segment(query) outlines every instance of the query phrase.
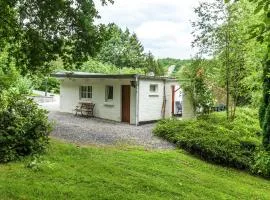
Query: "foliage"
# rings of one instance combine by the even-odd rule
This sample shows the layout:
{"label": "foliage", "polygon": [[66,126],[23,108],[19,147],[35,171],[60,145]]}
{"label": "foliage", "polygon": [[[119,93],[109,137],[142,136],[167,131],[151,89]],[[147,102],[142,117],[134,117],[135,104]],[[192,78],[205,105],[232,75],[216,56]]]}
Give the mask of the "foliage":
{"label": "foliage", "polygon": [[54,166],[54,163],[50,163],[52,162],[42,160],[41,156],[32,156],[30,161],[27,164],[26,162],[26,167],[34,171],[41,171],[45,170],[43,171],[50,169],[48,170],[53,170]]}
{"label": "foliage", "polygon": [[97,54],[97,59],[102,62],[112,64],[120,68],[126,67],[131,68],[142,68],[144,59],[144,52],[143,54],[144,49],[142,45],[138,39],[135,33],[131,34],[129,30],[127,29],[124,31],[115,24],[110,24],[104,29],[106,37],[105,36],[106,40],[103,44],[101,49],[98,55]]}
{"label": "foliage", "polygon": [[211,115],[198,118],[198,120],[179,120],[175,119],[171,120],[164,120],[160,122],[154,130],[155,134],[168,140],[174,143],[178,146],[208,161],[227,166],[229,166],[241,169],[250,169],[255,149],[260,146],[260,129],[256,112],[257,111],[246,108],[240,108],[234,122],[228,122],[224,112],[220,113],[212,113]]}
{"label": "foliage", "polygon": [[93,59],[90,58],[87,62],[83,63],[81,70],[84,72],[99,73],[109,74],[115,72],[120,71],[120,69],[115,66],[111,64],[109,64],[103,63],[97,60]]}
{"label": "foliage", "polygon": [[15,66],[14,62],[9,62],[9,59],[7,51],[3,50],[5,51],[0,52],[0,91],[7,89],[16,83],[16,82],[20,76],[18,71]]}
{"label": "foliage", "polygon": [[270,177],[270,155],[269,151],[260,150],[262,151],[258,151],[258,152],[255,156],[254,160],[254,164],[252,166],[252,171],[253,173],[261,175],[265,177]]}
{"label": "foliage", "polygon": [[259,58],[266,46],[258,44],[254,39],[250,39],[250,35],[248,27],[252,25],[258,21],[258,17],[253,17],[252,12],[253,6],[246,1],[236,1],[238,2],[224,4],[224,2],[220,0],[216,0],[212,2],[202,2],[199,7],[194,10],[198,17],[198,21],[193,22],[194,31],[193,34],[195,38],[193,44],[195,46],[199,48],[199,55],[202,56],[207,55],[218,61],[219,70],[215,71],[222,75],[214,74],[219,77],[219,87],[226,88],[225,94],[227,95],[226,101],[228,118],[233,119],[235,116],[235,110],[237,105],[246,105],[258,101],[257,95],[252,96],[253,91],[257,93],[261,89],[256,83],[260,83],[259,79],[251,83],[246,81],[258,76],[261,72],[261,66]]}
{"label": "foliage", "polygon": [[89,58],[89,59],[87,62],[83,63],[81,71],[86,72],[95,73],[112,74],[141,74],[143,73],[142,69],[138,68],[132,68],[124,67],[120,69],[116,66],[111,64],[105,63],[103,63],[94,59]]}
{"label": "foliage", "polygon": [[261,126],[263,130],[263,143],[266,148],[270,150],[270,101],[270,94],[268,93],[269,94],[264,96],[268,96],[268,100],[267,101],[262,103],[260,111],[260,118]]}
{"label": "foliage", "polygon": [[177,72],[179,70],[181,66],[187,66],[191,64],[192,60],[190,59],[182,59],[166,58],[161,58],[163,59],[158,59],[158,61],[162,66],[162,67],[166,68],[172,65],[174,65],[178,68]]}
{"label": "foliage", "polygon": [[48,142],[48,135],[50,131],[51,127],[48,121],[47,116],[47,112],[39,108],[37,104],[33,102],[34,101],[23,96],[12,88],[8,90],[1,93],[0,104],[1,105],[0,110],[0,162],[6,162],[10,161],[15,160],[23,156],[36,154],[43,152]]}
{"label": "foliage", "polygon": [[179,70],[181,70],[181,67],[185,67],[190,65],[192,62],[192,60],[190,59],[182,59],[166,58],[162,58],[164,59],[159,59],[157,60],[160,65],[161,65],[164,70],[165,70],[169,69],[167,68],[173,65],[175,66],[175,68],[172,74],[174,76],[176,75]]}
{"label": "foliage", "polygon": [[13,87],[18,91],[19,94],[24,95],[30,95],[32,93],[33,87],[31,79],[27,77],[19,77],[17,81],[16,82],[16,86]]}
{"label": "foliage", "polygon": [[[94,19],[98,17],[98,13],[96,9],[93,1],[53,0],[55,1],[48,0],[44,1],[32,0],[27,0],[23,1],[17,0],[5,0],[0,2],[0,32],[1,36],[0,41],[1,47],[9,46],[8,51],[10,57],[14,57],[16,62],[16,66],[20,67],[22,73],[48,72],[48,66],[50,61],[55,60],[60,56],[67,67],[75,63],[79,64],[87,59],[89,55],[91,56],[95,55],[100,47],[104,39],[100,36],[102,31],[101,27],[94,25]],[[102,0],[103,3],[109,2]]]}
{"label": "foliage", "polygon": [[80,145],[66,144],[62,142],[53,140],[47,154],[39,158],[32,160],[27,159],[24,163],[18,162],[5,165],[0,165],[0,188],[1,198],[6,199],[62,199],[124,199],[134,200],[155,199],[187,199],[191,200],[206,199],[229,199],[233,200],[240,199],[257,199],[266,200],[270,198],[270,188],[269,181],[235,170],[209,164],[204,162],[178,150],[168,150],[164,151],[129,147],[124,146],[112,147],[100,147]]}
{"label": "foliage", "polygon": [[210,110],[210,109],[214,104],[214,99],[212,89],[213,88],[211,84],[209,84],[209,64],[211,67],[211,61],[199,59],[197,59],[192,61],[192,63],[188,66],[186,66],[182,67],[177,76],[183,82],[182,85],[186,95],[190,96],[190,100],[193,104],[194,110],[198,110],[196,111],[202,110],[201,114],[208,114]]}
{"label": "foliage", "polygon": [[149,51],[145,58],[145,65],[144,70],[145,74],[152,73],[154,73],[155,76],[161,76],[165,74],[164,68],[160,65],[160,63],[156,60],[155,59],[152,53],[150,52]]}
{"label": "foliage", "polygon": [[27,155],[31,155],[41,153],[45,148],[48,142],[48,135],[51,127],[47,118],[47,112],[38,108],[37,104],[30,100],[26,96],[32,93],[32,82],[29,76],[24,77],[20,75],[20,70],[16,67],[14,59],[9,57],[7,49],[3,49],[0,52],[0,163],[12,161]]}
{"label": "foliage", "polygon": [[[145,75],[146,74],[152,72],[157,76],[164,75],[164,68],[160,64],[154,57],[151,52],[145,54],[143,46],[138,39],[135,33],[131,34],[127,28],[124,32],[121,28],[114,24],[109,24],[104,30],[104,37],[106,41],[104,42],[100,51],[96,58],[100,62],[102,68],[105,65],[119,68],[122,73],[122,68],[131,69],[138,69],[139,73],[143,71]],[[109,71],[115,72],[116,70],[109,67]],[[99,71],[97,66],[93,71]],[[90,62],[94,62],[91,59]],[[102,65],[101,63],[106,63]]]}
{"label": "foliage", "polygon": [[[263,67],[263,96],[261,105],[260,110],[260,123],[263,130],[263,143],[264,147],[270,150],[270,55],[269,57],[270,51],[270,46],[269,48],[270,41],[268,41],[268,52],[266,57],[265,58]],[[269,35],[269,39],[267,40],[270,40],[270,33],[268,33]]]}
{"label": "foliage", "polygon": [[267,0],[253,0],[252,2],[256,3],[256,8],[254,11],[255,14],[262,13],[263,17],[260,23],[255,24],[252,30],[252,35],[257,38],[258,41],[263,42],[267,44],[267,50],[266,55],[263,62],[263,97],[260,109],[260,123],[263,130],[263,144],[266,149],[270,149],[270,75],[269,77],[270,71],[270,55],[269,57],[270,51],[270,20],[269,1]]}
{"label": "foliage", "polygon": [[38,86],[37,84],[35,89],[39,90],[44,91],[50,92],[58,94],[60,93],[60,84],[59,80],[53,77],[42,77],[44,78],[40,78],[41,82],[41,84],[40,82]]}

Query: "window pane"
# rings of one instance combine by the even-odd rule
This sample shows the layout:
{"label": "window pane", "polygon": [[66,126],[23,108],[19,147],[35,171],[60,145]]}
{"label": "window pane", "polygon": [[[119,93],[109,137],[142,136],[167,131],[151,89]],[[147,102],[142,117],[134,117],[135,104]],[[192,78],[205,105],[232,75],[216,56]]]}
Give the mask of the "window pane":
{"label": "window pane", "polygon": [[82,86],[82,91],[84,94],[86,90],[85,86]]}
{"label": "window pane", "polygon": [[106,86],[105,91],[105,101],[109,100],[113,100],[113,86]]}
{"label": "window pane", "polygon": [[80,98],[92,98],[92,86],[80,86]]}
{"label": "window pane", "polygon": [[108,99],[113,99],[113,87],[111,86],[109,86]]}
{"label": "window pane", "polygon": [[151,84],[149,89],[151,93],[152,92],[157,92],[157,89],[158,85],[155,85]]}
{"label": "window pane", "polygon": [[87,96],[88,98],[92,98],[92,86],[88,86]]}
{"label": "window pane", "polygon": [[92,91],[92,86],[88,86],[88,92],[91,93]]}

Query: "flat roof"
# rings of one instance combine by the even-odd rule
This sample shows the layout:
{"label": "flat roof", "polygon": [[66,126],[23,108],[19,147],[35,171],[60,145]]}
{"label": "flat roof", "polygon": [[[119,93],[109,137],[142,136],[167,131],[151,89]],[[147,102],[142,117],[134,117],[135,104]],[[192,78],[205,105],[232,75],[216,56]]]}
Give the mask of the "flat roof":
{"label": "flat roof", "polygon": [[140,79],[153,80],[161,80],[172,81],[176,81],[178,80],[174,78],[155,76],[148,76],[136,74],[108,74],[96,73],[78,72],[74,72],[66,71],[64,72],[58,72],[51,74],[52,77],[61,78],[94,78],[119,79],[135,79],[136,77]]}

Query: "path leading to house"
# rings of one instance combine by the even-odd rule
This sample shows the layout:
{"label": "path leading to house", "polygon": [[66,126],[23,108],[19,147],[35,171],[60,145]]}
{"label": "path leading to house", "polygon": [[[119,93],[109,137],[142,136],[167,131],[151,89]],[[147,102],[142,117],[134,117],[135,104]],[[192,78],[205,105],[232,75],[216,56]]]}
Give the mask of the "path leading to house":
{"label": "path leading to house", "polygon": [[165,149],[172,149],[175,147],[173,145],[153,135],[152,130],[155,124],[149,124],[140,126],[136,126],[123,123],[114,122],[95,118],[89,118],[77,117],[72,114],[64,113],[59,112],[59,97],[56,96],[56,101],[54,102],[41,103],[40,105],[44,108],[50,111],[49,115],[49,119],[55,123],[55,127],[51,134],[51,136],[69,141],[75,143],[83,144],[106,145],[127,145],[142,146],[146,148]]}

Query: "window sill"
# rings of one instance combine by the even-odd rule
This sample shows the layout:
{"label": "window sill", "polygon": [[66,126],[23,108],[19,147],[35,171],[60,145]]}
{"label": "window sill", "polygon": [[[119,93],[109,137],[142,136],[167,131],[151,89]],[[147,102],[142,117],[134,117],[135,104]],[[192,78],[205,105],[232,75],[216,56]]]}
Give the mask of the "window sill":
{"label": "window sill", "polygon": [[93,99],[91,98],[81,98],[78,100],[83,101],[91,101]]}
{"label": "window sill", "polygon": [[113,102],[104,102],[104,106],[112,106],[110,107],[114,106],[114,103]]}
{"label": "window sill", "polygon": [[151,97],[159,97],[159,94],[152,93],[147,96]]}

